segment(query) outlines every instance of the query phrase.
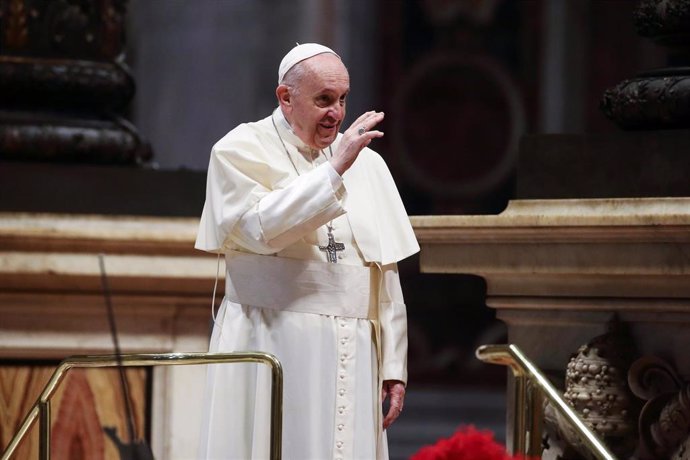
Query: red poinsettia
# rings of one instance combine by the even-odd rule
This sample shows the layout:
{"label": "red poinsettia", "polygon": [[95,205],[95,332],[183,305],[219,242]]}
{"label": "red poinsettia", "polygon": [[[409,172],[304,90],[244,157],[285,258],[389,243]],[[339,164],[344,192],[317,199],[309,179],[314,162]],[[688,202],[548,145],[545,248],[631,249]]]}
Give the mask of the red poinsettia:
{"label": "red poinsettia", "polygon": [[493,432],[487,430],[481,431],[470,425],[471,426],[461,427],[449,438],[441,438],[433,445],[423,447],[409,459],[412,460],[529,460],[524,456],[511,456],[507,454],[505,448],[494,440]]}

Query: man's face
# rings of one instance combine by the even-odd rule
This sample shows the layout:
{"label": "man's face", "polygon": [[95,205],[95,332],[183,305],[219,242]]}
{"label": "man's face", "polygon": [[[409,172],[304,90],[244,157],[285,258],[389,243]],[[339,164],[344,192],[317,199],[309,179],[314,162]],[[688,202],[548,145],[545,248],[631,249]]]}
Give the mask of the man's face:
{"label": "man's face", "polygon": [[331,54],[321,54],[304,61],[310,69],[302,79],[297,92],[290,97],[290,103],[286,116],[295,134],[304,142],[312,148],[322,149],[328,146],[335,140],[346,112],[346,97],[349,91],[349,76],[347,70],[339,58]]}

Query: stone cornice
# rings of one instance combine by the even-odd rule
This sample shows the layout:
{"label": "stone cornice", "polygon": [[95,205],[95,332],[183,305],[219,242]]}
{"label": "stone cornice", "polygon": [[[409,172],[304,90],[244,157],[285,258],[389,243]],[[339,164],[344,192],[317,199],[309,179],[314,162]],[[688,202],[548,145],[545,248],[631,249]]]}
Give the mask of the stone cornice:
{"label": "stone cornice", "polygon": [[[97,292],[101,290],[99,254],[104,254],[107,273],[114,293],[135,293],[151,295],[197,295],[208,297],[216,272],[216,261],[214,256],[193,249],[198,223],[196,218],[170,218],[150,217],[0,213],[0,290],[25,291],[38,290],[56,292]],[[221,263],[221,280],[223,274]]]}
{"label": "stone cornice", "polygon": [[674,298],[690,296],[690,198],[642,198],[637,199],[565,200],[535,200],[513,201],[501,215],[483,216],[441,216],[413,217],[412,222],[421,246],[420,264],[422,272],[472,274],[481,276],[486,280],[488,296],[532,296],[536,295],[602,297],[656,297]]}
{"label": "stone cornice", "polygon": [[642,241],[690,241],[690,198],[639,198],[635,199],[543,200],[530,200],[512,201],[503,213],[496,215],[440,216],[412,216],[411,221],[420,244],[458,243],[539,242],[585,242],[629,240]]}
{"label": "stone cornice", "polygon": [[0,213],[0,250],[5,251],[25,250],[30,251],[53,251],[90,252],[94,250],[102,252],[131,253],[165,253],[204,256],[202,252],[193,249],[198,223],[197,218],[83,215],[11,213]]}

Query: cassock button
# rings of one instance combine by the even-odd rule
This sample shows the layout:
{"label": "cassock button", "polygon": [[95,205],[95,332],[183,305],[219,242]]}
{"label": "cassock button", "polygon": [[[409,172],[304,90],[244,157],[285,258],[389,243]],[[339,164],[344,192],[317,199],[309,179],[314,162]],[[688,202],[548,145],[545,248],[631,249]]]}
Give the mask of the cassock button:
{"label": "cassock button", "polygon": [[345,376],[346,375],[342,374],[338,377],[342,380],[346,379],[345,378]]}
{"label": "cassock button", "polygon": [[340,448],[343,446],[343,442],[342,441],[338,441],[336,444],[337,447]]}
{"label": "cassock button", "polygon": [[345,393],[345,389],[340,389],[339,392],[339,393],[342,397]]}
{"label": "cassock button", "polygon": [[344,427],[344,425],[343,424],[339,424],[338,427],[337,427],[339,431],[342,431]]}
{"label": "cassock button", "polygon": [[343,414],[345,409],[345,406],[340,406],[338,409],[339,414]]}

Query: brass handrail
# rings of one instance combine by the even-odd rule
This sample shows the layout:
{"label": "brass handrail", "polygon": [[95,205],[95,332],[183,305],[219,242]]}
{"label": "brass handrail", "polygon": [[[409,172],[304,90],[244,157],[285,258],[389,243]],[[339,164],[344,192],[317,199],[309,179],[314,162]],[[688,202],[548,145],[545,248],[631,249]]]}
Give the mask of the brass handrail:
{"label": "brass handrail", "polygon": [[[137,366],[161,366],[232,363],[262,363],[270,366],[272,375],[271,386],[270,459],[281,460],[283,387],[283,373],[281,364],[275,356],[262,352],[234,352],[232,353],[174,353],[152,354],[124,354],[120,356],[122,366],[128,367]],[[44,460],[50,459],[50,399],[68,371],[72,368],[118,367],[118,357],[114,355],[95,355],[93,356],[78,356],[68,357],[59,364],[36,402],[32,407],[1,457],[1,460],[9,460],[16,449],[38,417],[39,419],[39,459]]]}
{"label": "brass handrail", "polygon": [[588,450],[599,460],[616,460],[616,458],[594,432],[588,428],[584,421],[580,417],[565,401],[560,394],[542,373],[522,352],[516,345],[484,345],[479,347],[476,352],[477,358],[485,362],[509,366],[515,378],[513,422],[513,454],[533,456],[540,456],[542,408],[540,402],[539,393],[547,399],[574,429]]}

